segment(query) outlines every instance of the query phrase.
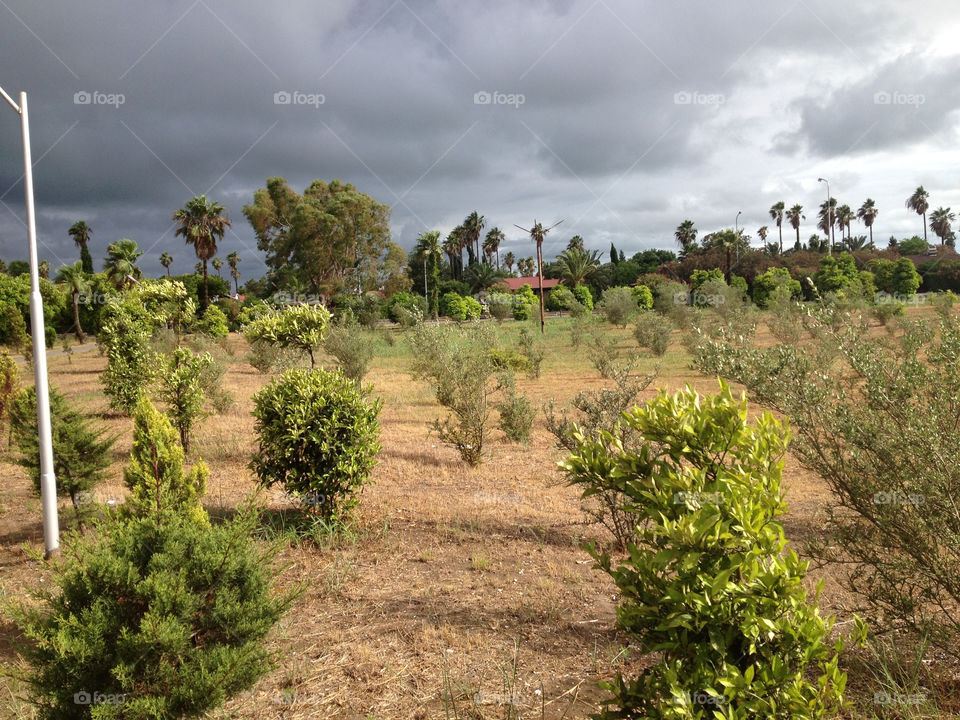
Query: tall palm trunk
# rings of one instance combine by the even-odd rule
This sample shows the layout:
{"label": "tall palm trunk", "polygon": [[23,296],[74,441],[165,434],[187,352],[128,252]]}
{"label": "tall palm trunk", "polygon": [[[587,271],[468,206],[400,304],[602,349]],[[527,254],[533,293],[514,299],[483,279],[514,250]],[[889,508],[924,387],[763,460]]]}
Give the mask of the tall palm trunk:
{"label": "tall palm trunk", "polygon": [[782,227],[782,223],[778,223],[779,239],[779,252],[782,256],[783,252],[783,248]]}
{"label": "tall palm trunk", "polygon": [[726,266],[725,279],[728,286],[730,284],[731,276],[731,250],[728,246],[726,249]]}
{"label": "tall palm trunk", "polygon": [[76,335],[78,342],[83,343],[85,340],[85,335],[82,330],[79,313],[79,292],[75,291],[73,293],[74,319],[76,330],[75,336]]}
{"label": "tall palm trunk", "polygon": [[204,295],[203,311],[205,311],[209,305],[208,282],[208,273],[207,260],[203,258],[202,265],[203,273]]}
{"label": "tall palm trunk", "polygon": [[539,282],[540,315],[541,327],[541,333],[545,334],[545,309],[543,283],[542,243],[538,241],[537,246],[538,274]]}

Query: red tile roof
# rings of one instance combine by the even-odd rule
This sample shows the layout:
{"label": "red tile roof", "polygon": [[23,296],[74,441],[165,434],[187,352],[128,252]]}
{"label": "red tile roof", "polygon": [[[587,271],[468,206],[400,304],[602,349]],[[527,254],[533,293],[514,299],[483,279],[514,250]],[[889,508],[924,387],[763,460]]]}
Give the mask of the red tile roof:
{"label": "red tile roof", "polygon": [[[511,291],[519,290],[523,285],[528,284],[536,291],[539,287],[539,278],[536,276],[528,276],[526,277],[512,277],[504,279],[501,283],[508,286]],[[560,284],[560,280],[555,279],[543,278],[543,289],[550,289]]]}

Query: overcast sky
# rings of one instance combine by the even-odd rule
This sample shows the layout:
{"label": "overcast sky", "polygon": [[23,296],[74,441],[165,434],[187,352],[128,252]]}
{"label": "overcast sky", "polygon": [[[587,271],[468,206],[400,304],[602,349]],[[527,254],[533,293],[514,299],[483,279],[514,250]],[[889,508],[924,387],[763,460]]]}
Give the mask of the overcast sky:
{"label": "overcast sky", "polygon": [[[0,84],[9,93],[29,92],[40,253],[56,267],[79,257],[65,231],[80,218],[93,226],[92,251],[98,269],[108,243],[124,236],[139,242],[146,271],[158,274],[161,251],[175,256],[174,271],[187,272],[197,260],[174,234],[170,215],[193,195],[204,193],[225,205],[232,224],[220,253],[240,252],[244,278],[266,270],[241,209],[269,176],[284,176],[300,192],[312,179],[343,179],[392,208],[392,237],[408,249],[426,228],[447,231],[475,209],[508,234],[503,249],[532,255],[530,241],[514,225],[565,220],[548,238],[546,253],[552,256],[575,233],[604,252],[612,241],[628,253],[651,247],[672,248],[674,227],[687,217],[704,233],[739,222],[753,235],[777,200],[807,208],[802,239],[813,233],[816,209],[827,193],[817,176],[828,177],[834,197],[856,209],[869,195],[881,210],[874,229],[877,243],[921,232],[921,220],[903,204],[920,183],[931,193],[931,207],[960,205],[960,145],[958,141],[960,9],[955,1],[754,0],[458,2],[321,0],[267,3],[244,0],[157,0],[153,2],[0,0]],[[26,258],[20,135],[16,114],[0,107],[0,258]]]}

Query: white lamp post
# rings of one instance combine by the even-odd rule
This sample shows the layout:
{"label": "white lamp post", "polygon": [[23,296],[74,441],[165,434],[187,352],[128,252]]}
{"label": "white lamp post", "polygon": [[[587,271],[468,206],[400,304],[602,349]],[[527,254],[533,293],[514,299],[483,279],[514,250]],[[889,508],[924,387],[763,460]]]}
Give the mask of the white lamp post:
{"label": "white lamp post", "polygon": [[56,484],[54,473],[44,323],[42,299],[40,292],[33,187],[31,150],[29,130],[27,97],[25,91],[19,94],[19,105],[0,87],[0,95],[20,117],[22,134],[26,212],[31,286],[30,308],[37,407],[40,458],[40,482],[45,550],[45,555],[48,559],[59,550],[59,535]]}

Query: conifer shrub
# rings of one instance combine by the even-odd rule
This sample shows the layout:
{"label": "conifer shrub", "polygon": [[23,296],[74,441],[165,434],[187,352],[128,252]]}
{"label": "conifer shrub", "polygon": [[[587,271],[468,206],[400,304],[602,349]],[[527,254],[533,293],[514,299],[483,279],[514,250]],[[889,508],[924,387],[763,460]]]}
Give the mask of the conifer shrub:
{"label": "conifer shrub", "polygon": [[339,371],[318,370],[292,370],[277,378],[253,396],[259,449],[249,465],[264,486],[280,485],[290,494],[311,499],[309,506],[313,512],[327,519],[338,519],[348,514],[359,501],[358,493],[368,480],[381,447],[378,441],[380,430],[378,416],[383,402],[369,400],[365,389]]}
{"label": "conifer shrub", "polygon": [[[82,523],[82,507],[85,503],[83,496],[102,480],[111,461],[109,452],[116,438],[104,437],[104,430],[91,427],[90,421],[68,403],[67,399],[51,386],[49,393],[54,471],[58,495],[70,497],[78,520]],[[19,453],[18,464],[25,468],[32,481],[35,494],[40,495],[40,455],[36,393],[33,386],[20,390],[13,400],[10,410],[12,439]]]}
{"label": "conifer shrub", "polygon": [[[736,401],[725,384],[717,396],[701,397],[690,388],[673,395],[662,393],[644,407],[632,410],[622,421],[643,439],[638,450],[623,451],[575,433],[576,452],[562,464],[571,482],[588,495],[614,486],[628,498],[637,529],[628,556],[617,561],[592,544],[587,547],[600,569],[613,577],[623,597],[617,613],[618,626],[645,648],[660,652],[660,659],[631,679],[621,676],[603,686],[613,694],[603,718],[777,718],[795,720],[827,717],[840,708],[847,678],[836,665],[845,642],[828,643],[833,621],[822,618],[802,585],[807,567],[788,546],[778,517],[786,510],[780,484],[788,431],[767,412],[753,425],[748,422],[746,401]],[[866,629],[858,619],[855,635],[862,640]]]}

